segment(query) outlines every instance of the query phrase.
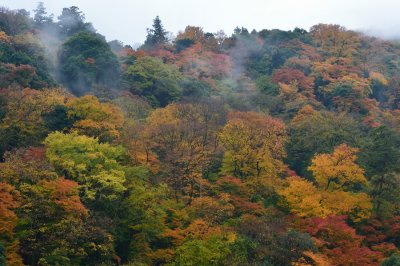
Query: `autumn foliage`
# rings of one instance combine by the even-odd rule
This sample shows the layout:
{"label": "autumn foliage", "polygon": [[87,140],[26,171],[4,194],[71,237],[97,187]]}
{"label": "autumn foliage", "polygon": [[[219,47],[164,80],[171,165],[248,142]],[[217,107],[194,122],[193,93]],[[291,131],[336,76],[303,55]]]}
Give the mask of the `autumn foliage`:
{"label": "autumn foliage", "polygon": [[229,37],[223,30],[212,33],[199,26],[188,25],[174,37],[164,27],[160,17],[155,18],[143,45],[134,48],[117,40],[110,41],[98,32],[76,5],[62,10],[56,21],[40,2],[32,17],[24,10],[0,9],[0,265],[296,265],[355,265],[398,265],[400,245],[400,48],[396,42],[383,40],[353,31],[339,25],[319,24],[307,30],[297,28],[288,31],[263,29],[259,31],[237,26]]}

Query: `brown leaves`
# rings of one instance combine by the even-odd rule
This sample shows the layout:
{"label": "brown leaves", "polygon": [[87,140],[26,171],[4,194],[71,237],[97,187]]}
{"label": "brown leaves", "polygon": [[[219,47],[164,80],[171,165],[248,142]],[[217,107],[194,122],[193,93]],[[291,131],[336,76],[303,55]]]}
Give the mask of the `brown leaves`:
{"label": "brown leaves", "polygon": [[42,185],[46,188],[50,190],[50,196],[55,203],[64,209],[66,213],[73,215],[84,216],[88,216],[88,211],[82,203],[79,196],[78,183],[64,178],[60,178],[58,179],[46,182]]}
{"label": "brown leaves", "polygon": [[[223,235],[225,230],[223,228],[216,226],[215,227],[211,226],[205,221],[200,219],[197,219],[190,223],[188,227],[184,229],[177,228],[177,229],[167,231],[163,236],[170,238],[174,244],[174,245],[179,246],[186,242],[194,240],[203,240],[211,238],[217,236]],[[225,235],[229,238],[235,237],[234,233],[229,233]]]}
{"label": "brown leaves", "polygon": [[[134,126],[136,132],[130,141],[131,147],[138,147],[136,151],[131,151],[134,160],[149,165],[152,170],[160,169],[159,173],[162,177],[174,190],[178,198],[181,194],[187,196],[189,201],[193,196],[198,195],[204,180],[202,180],[202,174],[210,162],[212,154],[215,150],[216,136],[216,127],[222,114],[214,113],[210,113],[209,106],[197,104],[171,104],[164,108],[157,109],[150,114],[145,124],[138,124]],[[161,167],[157,168],[158,160]],[[157,153],[157,159],[154,157]]]}
{"label": "brown leaves", "polygon": [[316,243],[320,251],[328,256],[332,265],[379,265],[379,263],[383,258],[382,253],[375,251],[363,246],[362,243],[363,237],[357,234],[355,230],[346,224],[344,220],[345,216],[330,216],[326,218],[312,218],[299,222],[298,227],[312,236],[316,238]]}
{"label": "brown leaves", "polygon": [[13,230],[16,225],[17,217],[13,210],[19,206],[17,199],[19,193],[14,187],[3,182],[0,182],[0,238],[11,238],[14,234]]}
{"label": "brown leaves", "polygon": [[340,57],[352,57],[357,51],[359,47],[360,41],[360,36],[357,32],[347,30],[343,27],[339,25],[325,24],[319,24],[314,26],[310,28],[310,33],[314,41],[320,48],[322,52],[327,53],[333,56]]}
{"label": "brown leaves", "polygon": [[311,97],[311,98],[315,97],[313,92],[314,82],[314,78],[312,77],[308,77],[301,71],[297,69],[286,68],[282,68],[275,71],[272,76],[272,81],[276,83],[283,83],[289,85],[293,83],[296,83],[298,87],[300,92],[303,92],[307,97]]}
{"label": "brown leaves", "polygon": [[205,220],[208,224],[217,224],[221,223],[233,215],[234,207],[229,201],[229,195],[225,195],[221,194],[219,199],[208,197],[209,196],[194,198],[189,208],[189,213],[192,213],[193,216],[198,217]]}
{"label": "brown leaves", "polygon": [[232,64],[228,55],[224,54],[220,54],[209,51],[204,51],[201,44],[199,43],[184,50],[178,55],[178,59],[177,64],[183,73],[185,73],[190,76],[204,81],[212,85],[213,83],[212,79],[219,79],[226,78],[231,76],[231,72]]}

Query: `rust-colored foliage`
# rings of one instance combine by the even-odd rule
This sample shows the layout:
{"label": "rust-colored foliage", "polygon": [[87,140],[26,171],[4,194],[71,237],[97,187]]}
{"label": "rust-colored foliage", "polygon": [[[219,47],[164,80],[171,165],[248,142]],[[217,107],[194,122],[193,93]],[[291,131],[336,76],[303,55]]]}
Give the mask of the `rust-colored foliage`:
{"label": "rust-colored foliage", "polygon": [[16,198],[18,195],[18,191],[16,191],[14,187],[4,182],[0,182],[0,238],[12,238],[15,225],[16,225],[17,217],[13,210],[18,207],[18,202]]}
{"label": "rust-colored foliage", "polygon": [[206,196],[193,199],[191,205],[188,210],[191,215],[198,217],[204,220],[208,223],[212,225],[221,223],[225,220],[233,216],[234,206],[230,202],[230,198],[228,194],[220,194],[218,198],[214,198]]}
{"label": "rust-colored foliage", "polygon": [[174,190],[176,197],[185,196],[189,201],[196,195],[200,195],[203,184],[207,186],[206,180],[203,180],[202,175],[209,163],[212,155],[216,148],[216,140],[217,136],[216,127],[223,113],[212,113],[213,107],[199,104],[171,104],[164,108],[158,109],[151,113],[147,120],[143,131],[138,134],[141,142],[136,143],[136,147],[141,147],[140,151],[135,154],[136,160],[145,161],[150,164],[155,161],[153,151],[156,151],[161,165],[160,172],[164,179]]}
{"label": "rust-colored foliage", "polygon": [[245,198],[237,196],[231,196],[231,201],[233,205],[235,208],[235,213],[238,214],[247,214],[260,215],[264,213],[266,211],[260,203],[252,202],[249,200]]}
{"label": "rust-colored foliage", "polygon": [[220,195],[225,195],[226,201],[229,201],[230,204],[234,206],[234,211],[236,215],[250,214],[255,215],[261,215],[266,212],[263,206],[260,202],[251,202],[251,196],[256,193],[256,189],[251,185],[259,186],[262,190],[264,187],[260,184],[245,183],[242,179],[233,177],[226,176],[218,179],[216,183],[217,188],[220,192]]}
{"label": "rust-colored foliage", "polygon": [[112,140],[121,136],[119,131],[122,127],[124,122],[124,117],[122,112],[119,107],[109,103],[101,103],[95,96],[84,96],[80,98],[74,98],[67,102],[67,105],[69,109],[68,115],[70,119],[75,120],[73,127],[81,133],[90,136],[100,138],[102,141],[107,140]]}
{"label": "rust-colored foliage", "polygon": [[174,230],[169,230],[163,235],[166,237],[171,238],[175,245],[181,245],[185,240],[196,239],[205,239],[211,236],[215,235],[219,235],[222,233],[222,229],[219,227],[214,227],[210,226],[207,222],[201,219],[195,219],[187,228],[183,229],[178,228]]}
{"label": "rust-colored foliage", "polygon": [[4,31],[0,31],[0,42],[6,43],[10,43],[11,41],[10,35],[9,37]]}
{"label": "rust-colored foliage", "polygon": [[19,243],[14,234],[14,230],[17,224],[17,217],[14,211],[19,205],[19,192],[12,186],[4,182],[0,182],[0,239],[5,245],[5,250],[4,254],[6,259],[7,265],[18,266],[23,264],[22,259],[18,253],[19,247]]}
{"label": "rust-colored foliage", "polygon": [[177,59],[175,54],[171,51],[166,49],[161,49],[154,49],[148,52],[148,53],[150,56],[158,58],[162,60],[164,64],[165,63],[173,64],[175,63]]}
{"label": "rust-colored foliage", "polygon": [[35,68],[29,65],[19,65],[17,66],[13,64],[1,64],[2,71],[0,73],[0,87],[5,88],[9,86],[20,86],[24,88],[29,87],[31,83],[36,77],[37,80],[37,74]]}
{"label": "rust-colored foliage", "polygon": [[356,53],[360,43],[360,34],[353,31],[347,30],[343,27],[339,25],[325,24],[319,24],[314,26],[310,28],[310,33],[314,41],[320,48],[322,52],[338,57],[352,57]]}
{"label": "rust-colored foliage", "polygon": [[346,224],[345,220],[345,216],[330,216],[326,218],[312,218],[301,221],[298,222],[297,226],[304,231],[308,233],[315,238],[318,247],[323,254],[327,255],[333,265],[379,265],[383,258],[383,254],[381,252],[372,250],[367,247],[363,246],[362,242],[364,238],[356,233],[355,229]]}
{"label": "rust-colored foliage", "polygon": [[387,257],[393,253],[398,252],[398,247],[396,247],[400,242],[400,216],[395,216],[391,218],[386,220],[379,219],[377,218],[368,220],[366,223],[360,226],[359,230],[365,237],[364,242],[372,249],[383,253]]}
{"label": "rust-colored foliage", "polygon": [[[236,29],[230,37],[222,31],[211,33],[198,26],[188,26],[173,39],[157,19],[144,45],[136,50],[118,41],[103,44],[107,52],[111,46],[114,53],[111,64],[115,79],[92,75],[102,59],[91,54],[80,55],[79,48],[88,47],[84,40],[76,46],[76,61],[86,69],[76,77],[78,83],[80,74],[94,82],[89,94],[78,98],[61,88],[48,89],[49,84],[64,83],[74,79],[53,80],[52,64],[47,64],[47,51],[55,60],[58,47],[71,36],[51,36],[45,31],[54,27],[66,28],[65,12],[73,12],[88,35],[91,26],[76,7],[64,9],[59,23],[51,22],[41,3],[32,20],[24,10],[14,11],[0,9],[0,92],[0,265],[4,256],[8,265],[196,265],[275,265],[366,266],[379,265],[385,258],[398,259],[400,240],[399,194],[394,185],[399,176],[397,156],[384,156],[387,149],[397,149],[396,132],[400,133],[400,47],[397,43],[363,35],[338,25],[317,24],[308,31],[297,28],[292,31]],[[392,139],[374,137],[376,127],[385,126],[394,130]],[[64,66],[64,72],[73,71],[73,60]],[[48,42],[40,44],[40,34],[45,34]],[[382,146],[382,156],[371,147]],[[90,46],[94,54],[100,48]],[[376,163],[379,159],[392,164]],[[110,86],[104,88],[102,80]]]}
{"label": "rust-colored foliage", "polygon": [[178,57],[177,65],[181,70],[184,73],[195,78],[205,81],[209,83],[211,79],[219,79],[226,78],[231,76],[231,64],[229,56],[225,54],[220,54],[209,51],[204,51],[202,45],[198,43],[180,52],[177,57]]}
{"label": "rust-colored foliage", "polygon": [[176,38],[176,40],[180,40],[185,39],[191,40],[194,42],[196,42],[203,43],[205,39],[204,32],[202,28],[201,27],[191,26],[186,26],[185,30],[183,32],[179,32]]}
{"label": "rust-colored foliage", "polygon": [[60,178],[55,180],[45,182],[43,185],[46,188],[50,190],[50,195],[56,204],[63,208],[66,213],[73,215],[82,216],[88,216],[88,211],[82,203],[79,196],[78,183],[64,178]]}
{"label": "rust-colored foliage", "polygon": [[295,82],[298,87],[300,92],[303,92],[307,97],[311,97],[311,98],[315,97],[313,91],[314,84],[314,80],[312,77],[308,77],[301,71],[297,69],[285,68],[281,69],[279,69],[274,72],[272,76],[272,81],[276,83],[283,83],[289,85]]}
{"label": "rust-colored foliage", "polygon": [[25,162],[34,161],[38,161],[45,160],[45,155],[46,151],[45,147],[29,147],[25,152],[23,155],[23,161]]}
{"label": "rust-colored foliage", "polygon": [[2,90],[0,95],[7,99],[4,106],[6,114],[1,123],[1,127],[5,129],[10,128],[19,128],[21,136],[26,136],[24,135],[35,137],[40,136],[45,131],[43,115],[50,112],[58,105],[64,105],[65,101],[71,96],[63,89],[54,89],[36,90],[27,88],[22,90]]}
{"label": "rust-colored foliage", "polygon": [[31,147],[27,149],[21,149],[6,153],[4,157],[5,161],[6,162],[0,163],[0,179],[7,181],[8,183],[16,185],[24,182],[29,183],[36,183],[44,180],[48,180],[53,179],[57,177],[52,166],[48,162],[44,155],[45,155],[45,148],[41,147]]}

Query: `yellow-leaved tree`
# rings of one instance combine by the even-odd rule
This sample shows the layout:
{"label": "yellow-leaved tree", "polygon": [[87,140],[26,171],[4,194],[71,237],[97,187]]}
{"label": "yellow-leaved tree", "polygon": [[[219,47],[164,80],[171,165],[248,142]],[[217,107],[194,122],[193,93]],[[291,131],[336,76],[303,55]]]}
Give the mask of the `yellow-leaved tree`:
{"label": "yellow-leaved tree", "polygon": [[367,185],[367,181],[364,175],[364,170],[356,164],[355,160],[357,159],[356,153],[358,150],[343,144],[335,148],[331,154],[322,154],[316,155],[308,169],[313,172],[316,181],[315,185],[309,181],[298,177],[290,177],[287,181],[287,186],[283,188],[278,189],[278,194],[283,197],[286,206],[290,208],[291,212],[301,217],[325,217],[329,215],[348,215],[354,222],[358,222],[370,216],[372,207],[371,200],[367,194],[359,191],[361,187]]}
{"label": "yellow-leaved tree", "polygon": [[286,131],[284,123],[277,119],[253,112],[231,112],[229,115],[229,120],[220,133],[219,138],[223,145],[224,151],[224,155],[222,173],[233,175],[237,177],[244,178],[266,176],[276,176],[282,169],[283,165],[281,160],[285,153],[283,147],[286,140]]}
{"label": "yellow-leaved tree", "polygon": [[312,164],[307,168],[314,173],[313,174],[320,189],[333,191],[340,189],[350,190],[355,184],[366,184],[367,181],[364,175],[364,171],[361,167],[357,165],[355,161],[357,157],[356,154],[358,149],[350,147],[346,144],[342,144],[335,148],[332,154],[319,154],[312,159]]}
{"label": "yellow-leaved tree", "polygon": [[67,102],[68,112],[68,117],[74,121],[73,127],[80,133],[89,136],[98,138],[102,141],[110,141],[120,137],[120,130],[124,123],[124,116],[120,108],[110,103],[102,103],[94,96],[88,95],[78,98],[74,98]]}

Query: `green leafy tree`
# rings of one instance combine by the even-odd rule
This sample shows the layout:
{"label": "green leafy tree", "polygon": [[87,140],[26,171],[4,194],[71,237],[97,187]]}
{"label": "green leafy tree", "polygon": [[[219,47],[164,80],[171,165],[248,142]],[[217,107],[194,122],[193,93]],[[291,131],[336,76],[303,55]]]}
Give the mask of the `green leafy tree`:
{"label": "green leafy tree", "polygon": [[163,185],[157,186],[151,185],[147,179],[148,171],[143,168],[133,168],[127,176],[127,186],[129,193],[125,199],[121,208],[126,210],[122,215],[122,222],[119,227],[119,232],[118,247],[122,258],[126,260],[154,264],[155,260],[151,257],[158,248],[163,247],[165,240],[162,235],[166,228],[165,220],[167,219],[167,211],[166,203],[168,192],[167,187]]}
{"label": "green leafy tree", "polygon": [[383,261],[381,265],[382,266],[400,266],[400,255],[396,254],[391,255],[389,258],[388,258]]}
{"label": "green leafy tree", "polygon": [[256,81],[256,86],[260,93],[265,94],[269,96],[277,96],[279,93],[279,86],[275,83],[273,83],[270,77],[266,75],[261,75],[263,76],[258,77]]}
{"label": "green leafy tree", "polygon": [[164,64],[160,59],[149,57],[141,57],[136,60],[134,64],[127,69],[123,75],[123,85],[125,89],[127,89],[133,93],[145,97],[154,106],[165,106],[169,103],[178,100],[180,97],[182,92],[179,83],[182,78],[178,70],[175,66]]}
{"label": "green leafy tree", "polygon": [[33,185],[25,184],[19,187],[23,198],[19,213],[22,219],[18,231],[20,235],[20,250],[25,262],[30,265],[96,265],[110,261],[114,255],[114,251],[112,243],[112,236],[103,229],[94,224],[92,220],[88,215],[88,211],[82,204],[78,195],[79,191],[77,182],[62,178],[49,181],[41,181],[37,184]]}
{"label": "green leafy tree", "polygon": [[181,86],[183,91],[182,96],[185,97],[196,99],[202,98],[209,97],[211,93],[211,88],[208,84],[197,79],[191,78],[187,78],[189,79],[186,79],[181,82]]}
{"label": "green leafy tree", "polygon": [[286,146],[287,150],[287,161],[292,169],[295,170],[298,175],[310,177],[307,167],[311,163],[311,159],[316,153],[331,152],[334,147],[343,143],[348,143],[355,147],[359,146],[363,139],[363,135],[357,122],[350,117],[344,114],[337,114],[330,112],[322,112],[314,110],[311,106],[306,106],[298,112],[289,125],[289,141]]}
{"label": "green leafy tree", "polygon": [[54,110],[55,106],[62,105],[67,96],[64,91],[55,89],[38,91],[39,90],[25,89],[23,90],[7,90],[0,93],[1,97],[5,100],[3,107],[5,112],[4,116],[0,124],[0,134],[3,138],[0,138],[0,156],[2,156],[5,151],[23,147],[27,147],[31,145],[39,145],[49,132],[49,129],[46,128],[46,124],[43,118],[50,112]]}
{"label": "green leafy tree", "polygon": [[176,254],[174,262],[170,265],[197,265],[201,266],[212,265],[225,265],[224,263],[227,259],[230,253],[229,245],[229,241],[220,236],[215,236],[207,239],[201,240],[198,239],[185,242],[183,245],[178,248]]}
{"label": "green leafy tree", "polygon": [[2,243],[0,243],[0,265],[6,265],[5,250],[5,249]]}
{"label": "green leafy tree", "polygon": [[244,239],[251,243],[248,248],[248,264],[253,265],[293,265],[294,262],[301,258],[306,251],[311,252],[316,252],[317,250],[315,244],[310,235],[293,230],[289,230],[285,232],[284,224],[280,223],[279,225],[275,222],[266,220],[262,217],[248,216],[242,216],[239,222],[237,230]]}
{"label": "green leafy tree", "polygon": [[119,146],[114,147],[108,144],[100,144],[97,139],[85,136],[81,136],[76,133],[66,134],[56,132],[50,134],[44,141],[47,148],[46,155],[51,164],[52,163],[59,174],[77,182],[81,185],[80,188],[85,203],[91,203],[93,208],[99,207],[106,211],[112,211],[111,204],[119,199],[126,189],[124,185],[125,179],[124,167],[120,163],[123,159],[125,155],[125,150]]}
{"label": "green leafy tree", "polygon": [[400,206],[396,204],[400,199],[400,189],[399,180],[400,167],[399,163],[400,153],[400,135],[393,130],[385,126],[382,126],[372,129],[368,136],[367,142],[363,147],[360,159],[366,169],[366,173],[369,178],[372,185],[372,189],[371,194],[374,200],[375,210],[378,215],[391,214],[395,213],[400,210]]}
{"label": "green leafy tree", "polygon": [[[55,86],[56,83],[52,76],[52,65],[49,61],[49,58],[46,50],[44,49],[42,41],[39,37],[29,32],[24,32],[15,36],[10,36],[0,30],[0,87],[5,88],[10,86],[17,87],[30,87],[36,89],[40,89],[47,87]],[[0,29],[2,29],[1,24]]]}
{"label": "green leafy tree", "polygon": [[73,126],[79,133],[89,136],[99,138],[100,141],[111,141],[119,137],[119,131],[122,127],[124,122],[124,117],[122,111],[115,105],[108,103],[102,103],[94,96],[89,95],[78,98],[72,99],[67,103],[69,109],[67,112],[68,118],[72,121],[74,121]]}
{"label": "green leafy tree", "polygon": [[94,85],[102,85],[106,87],[114,88],[118,82],[119,76],[119,64],[117,58],[111,50],[109,45],[103,36],[89,32],[79,32],[71,37],[63,44],[59,53],[60,71],[60,79],[72,92],[78,95],[82,95],[92,89]]}

